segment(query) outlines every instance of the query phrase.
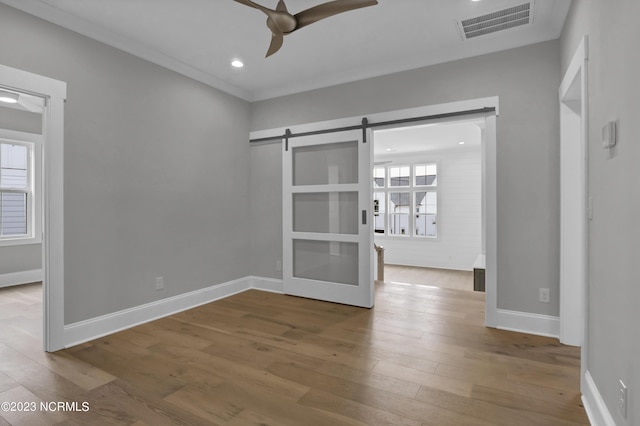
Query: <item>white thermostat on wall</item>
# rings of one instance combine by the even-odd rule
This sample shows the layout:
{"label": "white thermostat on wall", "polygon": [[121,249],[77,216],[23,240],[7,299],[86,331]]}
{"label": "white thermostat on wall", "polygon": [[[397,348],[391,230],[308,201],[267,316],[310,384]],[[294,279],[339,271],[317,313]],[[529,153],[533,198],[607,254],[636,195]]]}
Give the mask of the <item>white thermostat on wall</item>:
{"label": "white thermostat on wall", "polygon": [[603,127],[602,132],[602,148],[605,149],[612,148],[616,143],[616,121],[610,121]]}

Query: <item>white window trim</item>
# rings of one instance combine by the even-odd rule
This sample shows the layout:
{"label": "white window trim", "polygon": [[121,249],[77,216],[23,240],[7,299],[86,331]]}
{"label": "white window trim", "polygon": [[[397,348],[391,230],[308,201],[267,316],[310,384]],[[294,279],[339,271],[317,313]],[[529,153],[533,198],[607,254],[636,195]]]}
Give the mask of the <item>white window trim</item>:
{"label": "white window trim", "polygon": [[30,178],[31,203],[29,205],[29,211],[27,221],[27,235],[21,236],[12,236],[0,237],[0,247],[34,244],[40,244],[42,241],[42,221],[43,223],[42,211],[42,136],[37,134],[16,131],[4,129],[0,129],[0,142],[7,143],[14,143],[31,147],[30,152],[29,164],[32,170],[32,175]]}

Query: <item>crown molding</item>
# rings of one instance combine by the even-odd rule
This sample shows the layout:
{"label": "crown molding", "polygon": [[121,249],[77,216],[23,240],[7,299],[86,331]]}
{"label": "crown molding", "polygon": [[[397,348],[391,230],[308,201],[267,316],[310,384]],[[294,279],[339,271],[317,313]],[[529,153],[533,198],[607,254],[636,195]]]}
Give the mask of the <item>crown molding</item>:
{"label": "crown molding", "polygon": [[38,0],[0,0],[0,2],[19,10],[108,45],[202,83],[242,99],[248,101],[252,100],[251,93],[236,86],[230,84],[214,76],[169,56],[150,47],[117,34],[95,24],[61,10]]}

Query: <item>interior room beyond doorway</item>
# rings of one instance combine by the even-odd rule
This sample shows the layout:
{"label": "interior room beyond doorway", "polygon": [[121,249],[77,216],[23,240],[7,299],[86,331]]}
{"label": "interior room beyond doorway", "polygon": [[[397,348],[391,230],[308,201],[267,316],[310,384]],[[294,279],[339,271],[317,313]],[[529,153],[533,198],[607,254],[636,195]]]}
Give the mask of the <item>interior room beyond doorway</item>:
{"label": "interior room beyond doorway", "polygon": [[385,265],[385,281],[467,290],[473,291],[473,265],[484,251],[482,200],[482,131],[483,119],[466,118],[458,119],[448,121],[379,130],[374,132],[373,199],[374,207],[374,238],[376,245],[384,247]]}
{"label": "interior room beyond doorway", "polygon": [[396,284],[410,284],[469,291],[473,291],[473,272],[460,270],[430,268],[385,264],[384,269],[385,277],[385,281]]}

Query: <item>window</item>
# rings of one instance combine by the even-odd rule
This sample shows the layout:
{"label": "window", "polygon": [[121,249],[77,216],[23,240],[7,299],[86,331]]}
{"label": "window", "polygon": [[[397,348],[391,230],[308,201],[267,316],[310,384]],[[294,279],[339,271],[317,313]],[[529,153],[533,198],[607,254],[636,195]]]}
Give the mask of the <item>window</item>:
{"label": "window", "polygon": [[390,222],[389,235],[409,235],[409,217],[411,210],[411,192],[389,192]]}
{"label": "window", "polygon": [[376,188],[381,188],[385,187],[385,175],[386,169],[383,167],[375,167],[373,171],[373,187]]}
{"label": "window", "polygon": [[[430,163],[410,165],[381,167],[375,167],[373,173],[374,197],[374,233],[391,236],[428,238],[434,238],[438,237],[437,226],[437,202],[438,198],[437,187],[437,164]],[[387,176],[389,181],[384,181]]]}
{"label": "window", "polygon": [[41,241],[39,221],[41,204],[34,195],[36,184],[35,162],[36,156],[36,143],[0,138],[0,245],[24,244],[37,242]]}
{"label": "window", "polygon": [[437,237],[437,223],[436,219],[437,205],[437,192],[416,192],[415,195],[416,199],[415,203],[416,207],[415,226],[415,235],[425,237]]}
{"label": "window", "polygon": [[398,167],[389,167],[389,187],[410,187],[410,166],[400,166]]}
{"label": "window", "polygon": [[414,165],[415,176],[414,183],[415,186],[437,186],[437,164],[424,164],[422,165]]}

